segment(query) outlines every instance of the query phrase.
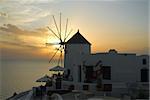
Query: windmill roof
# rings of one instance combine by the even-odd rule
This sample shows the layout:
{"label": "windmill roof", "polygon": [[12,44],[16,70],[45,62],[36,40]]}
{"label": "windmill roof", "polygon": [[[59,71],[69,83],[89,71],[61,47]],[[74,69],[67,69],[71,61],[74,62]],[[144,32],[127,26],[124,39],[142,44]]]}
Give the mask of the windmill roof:
{"label": "windmill roof", "polygon": [[90,42],[88,42],[80,33],[78,29],[78,32],[70,38],[67,42],[67,44],[90,44]]}

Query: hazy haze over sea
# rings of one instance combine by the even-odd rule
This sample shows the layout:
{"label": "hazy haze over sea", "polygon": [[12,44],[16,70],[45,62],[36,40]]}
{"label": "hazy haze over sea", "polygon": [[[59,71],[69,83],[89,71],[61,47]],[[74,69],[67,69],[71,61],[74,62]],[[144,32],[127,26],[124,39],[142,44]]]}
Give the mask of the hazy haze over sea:
{"label": "hazy haze over sea", "polygon": [[33,86],[38,86],[42,84],[43,83],[39,83],[35,82],[37,79],[45,75],[45,74],[50,75],[52,74],[48,71],[50,67],[56,65],[56,64],[48,63],[48,60],[43,61],[37,60],[28,61],[24,60],[20,61],[16,61],[12,60],[14,61],[1,61],[1,72],[0,78],[2,75],[2,80],[1,78],[2,83],[0,83],[0,84],[2,88],[0,92],[1,96],[0,94],[1,98],[0,99],[5,99],[13,95],[14,91],[15,92],[19,93],[27,90],[32,89]]}

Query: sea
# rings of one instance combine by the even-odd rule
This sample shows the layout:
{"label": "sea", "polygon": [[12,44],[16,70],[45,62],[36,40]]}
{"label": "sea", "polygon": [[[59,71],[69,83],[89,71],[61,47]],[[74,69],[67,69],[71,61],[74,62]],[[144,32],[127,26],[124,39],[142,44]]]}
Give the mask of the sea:
{"label": "sea", "polygon": [[56,64],[55,62],[51,63],[48,62],[48,60],[10,60],[0,61],[0,100],[4,100],[9,97],[11,97],[14,93],[14,92],[18,93],[33,89],[32,88],[32,87],[39,86],[45,84],[45,83],[40,82],[36,82],[36,80],[42,77],[47,74],[47,75],[51,76],[52,74],[53,73],[49,71],[49,69],[55,66],[56,66]]}

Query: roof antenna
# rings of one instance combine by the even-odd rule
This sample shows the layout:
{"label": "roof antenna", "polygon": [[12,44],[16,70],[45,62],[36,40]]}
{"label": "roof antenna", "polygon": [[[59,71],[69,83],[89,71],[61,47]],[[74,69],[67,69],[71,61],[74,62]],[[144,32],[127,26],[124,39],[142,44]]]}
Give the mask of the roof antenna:
{"label": "roof antenna", "polygon": [[77,32],[78,34],[79,32],[79,28]]}

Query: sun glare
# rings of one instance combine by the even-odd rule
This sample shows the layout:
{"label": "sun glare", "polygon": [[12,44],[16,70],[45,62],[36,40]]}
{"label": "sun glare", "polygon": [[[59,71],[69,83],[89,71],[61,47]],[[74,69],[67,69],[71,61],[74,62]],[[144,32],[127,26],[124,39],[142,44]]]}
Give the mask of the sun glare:
{"label": "sun glare", "polygon": [[52,38],[48,38],[47,41],[48,44],[49,42],[51,47],[52,46],[55,50],[55,48],[59,48],[59,40],[53,37]]}

